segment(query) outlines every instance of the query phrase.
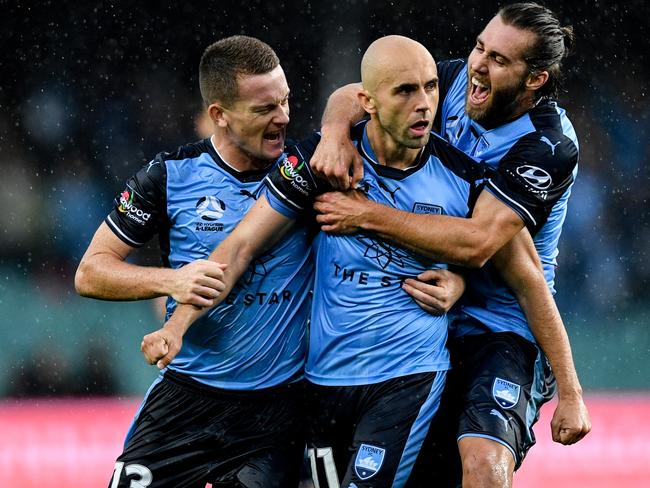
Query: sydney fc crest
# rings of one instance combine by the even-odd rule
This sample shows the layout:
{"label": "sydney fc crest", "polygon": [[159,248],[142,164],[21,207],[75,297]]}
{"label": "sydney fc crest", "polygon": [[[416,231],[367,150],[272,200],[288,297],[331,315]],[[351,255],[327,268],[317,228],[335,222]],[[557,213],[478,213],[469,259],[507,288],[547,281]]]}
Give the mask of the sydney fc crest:
{"label": "sydney fc crest", "polygon": [[375,475],[381,468],[385,454],[385,449],[365,444],[360,444],[354,464],[355,474],[362,480],[368,479]]}
{"label": "sydney fc crest", "polygon": [[520,386],[509,381],[496,377],[493,384],[492,391],[493,398],[502,408],[507,409],[513,408],[518,402],[520,394]]}

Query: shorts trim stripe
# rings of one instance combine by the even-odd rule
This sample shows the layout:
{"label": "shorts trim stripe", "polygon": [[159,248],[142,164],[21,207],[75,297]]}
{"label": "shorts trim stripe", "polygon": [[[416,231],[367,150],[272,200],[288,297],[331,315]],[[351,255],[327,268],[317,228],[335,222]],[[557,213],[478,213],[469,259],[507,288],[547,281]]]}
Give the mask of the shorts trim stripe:
{"label": "shorts trim stripe", "polygon": [[496,437],[484,434],[474,433],[468,433],[460,435],[457,439],[459,442],[462,438],[469,437],[475,437],[487,439],[494,441],[506,447],[512,455],[516,463],[517,461],[517,457],[514,451],[511,446],[501,439]]}
{"label": "shorts trim stripe", "polygon": [[545,402],[544,392],[545,388],[544,360],[542,354],[538,353],[534,366],[533,382],[531,386],[531,394],[530,399],[527,405],[526,416],[526,449],[534,444],[535,440],[532,430],[532,427],[539,418],[541,405]]}
{"label": "shorts trim stripe", "polygon": [[139,407],[134,417],[125,437],[123,449],[125,449],[129,441],[135,430],[138,418],[144,407],[152,390],[163,380],[163,373],[161,373],[154,381],[146,392],[142,402]]}
{"label": "shorts trim stripe", "polygon": [[446,371],[437,371],[428,396],[420,408],[418,415],[411,427],[396,473],[392,486],[394,488],[400,488],[405,485],[410,475],[423,442],[428,432],[432,420],[439,408],[442,394],[446,380]]}

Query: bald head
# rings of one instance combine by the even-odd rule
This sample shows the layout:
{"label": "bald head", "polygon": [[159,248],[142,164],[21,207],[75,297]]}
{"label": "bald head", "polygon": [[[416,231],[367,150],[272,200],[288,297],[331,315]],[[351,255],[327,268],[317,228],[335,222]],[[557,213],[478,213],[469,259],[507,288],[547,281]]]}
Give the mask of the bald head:
{"label": "bald head", "polygon": [[368,48],[364,54],[361,64],[361,76],[363,88],[372,94],[384,83],[392,80],[397,74],[414,66],[431,65],[435,66],[435,62],[427,49],[420,43],[407,37],[396,35],[391,35],[375,40]]}

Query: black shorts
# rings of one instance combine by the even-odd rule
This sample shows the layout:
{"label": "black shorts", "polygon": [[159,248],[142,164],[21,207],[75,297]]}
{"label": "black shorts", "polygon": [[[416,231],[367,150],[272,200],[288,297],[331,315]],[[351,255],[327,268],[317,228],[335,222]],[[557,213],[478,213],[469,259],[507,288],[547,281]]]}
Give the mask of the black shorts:
{"label": "black shorts", "polygon": [[396,378],[376,384],[356,386],[332,386],[308,385],[308,416],[310,436],[308,443],[319,451],[327,470],[327,464],[333,462],[341,486],[362,488],[403,487],[410,474],[414,463],[432,419],[437,411],[445,381],[446,371],[417,374]]}
{"label": "black shorts", "polygon": [[304,388],[303,383],[294,383],[256,391],[240,391],[224,390],[205,386],[184,375],[168,370],[162,379],[151,387],[129,432],[123,453],[117,459],[110,488],[128,488],[133,480],[141,487],[205,487],[206,483],[212,483],[214,487],[272,487],[282,488],[298,485],[305,443],[303,412]]}
{"label": "black shorts", "polygon": [[[491,439],[507,447],[513,456],[517,469],[521,464],[528,450],[536,441],[531,427],[538,420],[541,406],[552,398],[555,392],[555,380],[546,357],[536,345],[514,333],[484,333],[448,340],[453,370],[449,372],[447,384],[442,400],[441,411],[432,426],[415,468],[411,488],[430,486],[430,479],[437,480],[439,487],[455,487],[460,485],[462,474],[457,444],[461,438],[471,436]],[[443,473],[433,477],[431,473]]]}

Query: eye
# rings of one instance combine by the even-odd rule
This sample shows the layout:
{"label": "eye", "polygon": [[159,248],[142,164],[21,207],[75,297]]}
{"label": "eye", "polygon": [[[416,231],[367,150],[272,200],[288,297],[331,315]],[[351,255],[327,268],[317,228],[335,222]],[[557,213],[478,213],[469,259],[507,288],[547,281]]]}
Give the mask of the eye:
{"label": "eye", "polygon": [[433,81],[428,83],[425,85],[425,90],[428,91],[434,91],[437,89],[438,83],[437,81]]}
{"label": "eye", "polygon": [[477,44],[474,49],[478,52],[480,53],[484,52],[484,50],[482,46],[483,45]]}

